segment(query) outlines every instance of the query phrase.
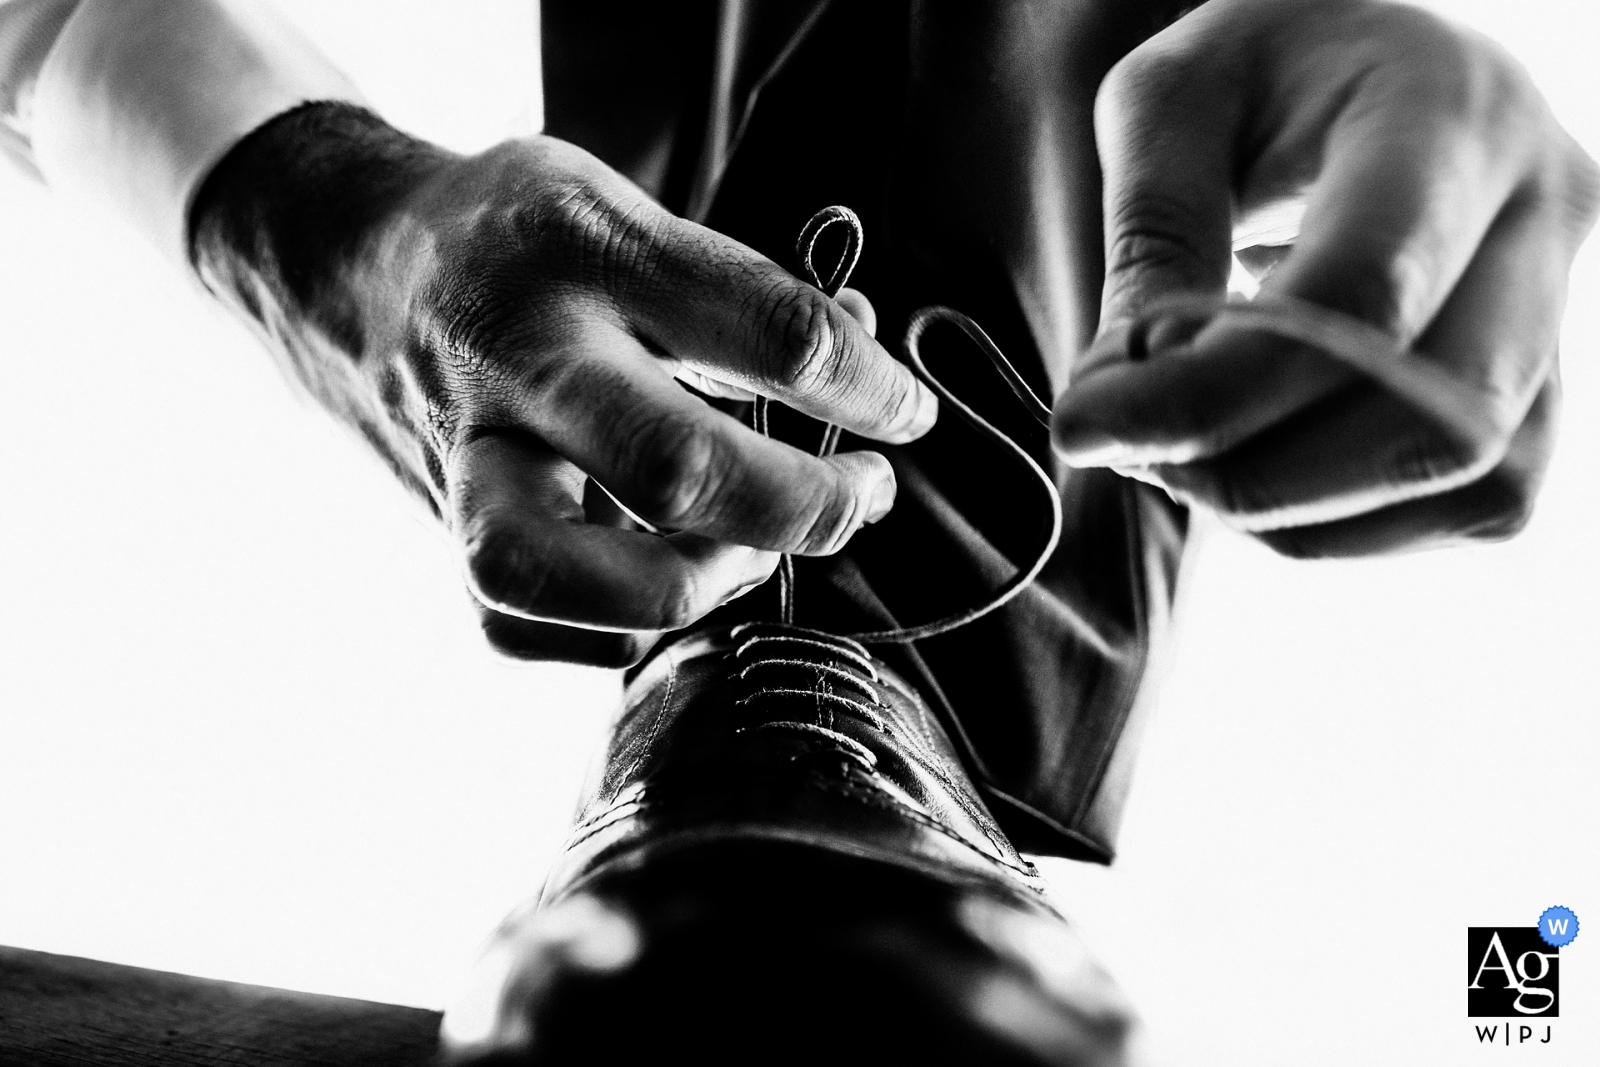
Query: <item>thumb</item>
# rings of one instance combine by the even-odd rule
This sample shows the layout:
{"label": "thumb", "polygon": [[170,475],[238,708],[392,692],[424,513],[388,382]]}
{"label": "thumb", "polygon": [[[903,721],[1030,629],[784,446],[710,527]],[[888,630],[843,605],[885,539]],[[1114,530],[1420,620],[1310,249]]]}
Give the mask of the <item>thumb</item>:
{"label": "thumb", "polygon": [[1102,465],[1108,457],[1125,458],[1128,444],[1160,444],[1168,452],[1175,436],[1185,445],[1195,427],[1206,428],[1209,401],[1228,399],[1238,390],[1208,362],[1143,358],[1184,344],[1209,316],[1195,312],[1223,302],[1232,265],[1234,151],[1241,117],[1238,90],[1211,72],[1219,65],[1199,61],[1181,38],[1192,15],[1127,55],[1107,74],[1096,99],[1095,128],[1103,181],[1106,267],[1098,338],[1074,367],[1071,385],[1057,398],[1052,423],[1054,446],[1073,465]]}
{"label": "thumb", "polygon": [[868,298],[858,290],[843,287],[835,298],[836,302],[848,312],[862,327],[869,336],[877,336],[877,315],[874,307]]}
{"label": "thumb", "polygon": [[[1105,78],[1096,101],[1095,128],[1103,174],[1106,262],[1101,325],[1102,341],[1155,306],[1170,301],[1220,300],[1225,297],[1231,266],[1233,155],[1238,129],[1237,90],[1207,72],[1215,67],[1180,54],[1170,43],[1153,40],[1123,59]],[[1159,347],[1160,337],[1153,333],[1148,341]]]}

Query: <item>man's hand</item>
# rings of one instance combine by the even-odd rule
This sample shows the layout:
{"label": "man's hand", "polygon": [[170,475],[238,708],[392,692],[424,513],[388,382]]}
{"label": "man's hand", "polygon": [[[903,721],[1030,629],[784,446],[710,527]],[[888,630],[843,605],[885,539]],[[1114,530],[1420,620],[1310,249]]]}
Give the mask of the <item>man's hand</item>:
{"label": "man's hand", "polygon": [[[656,631],[682,627],[769,577],[780,552],[827,555],[892,507],[896,482],[886,459],[869,451],[818,459],[753,432],[685,390],[673,376],[723,395],[761,394],[875,440],[905,442],[927,432],[937,415],[936,399],[844,307],[738,243],[672,216],[591,155],[549,137],[509,143],[465,159],[407,139],[365,112],[342,105],[317,105],[278,119],[241,144],[209,179],[195,211],[196,255],[205,278],[259,322],[320,399],[361,430],[398,474],[430,502],[458,542],[492,642],[513,655],[621,666],[640,657]],[[664,532],[642,530],[629,512]]]}
{"label": "man's hand", "polygon": [[[1101,333],[1056,407],[1054,440],[1070,464],[1112,467],[1164,487],[1292,556],[1344,556],[1512,534],[1525,522],[1551,447],[1558,393],[1556,350],[1570,263],[1595,219],[1600,189],[1595,166],[1557,124],[1522,69],[1491,42],[1414,9],[1374,0],[1212,0],[1129,54],[1107,77],[1097,103],[1097,134],[1104,173],[1108,255]],[[1222,301],[1235,248],[1262,281],[1261,294],[1311,301],[1378,327],[1481,397],[1482,431],[1466,441],[1375,382],[1316,350],[1247,328],[1205,328],[1191,316],[1162,313],[1163,302]]]}

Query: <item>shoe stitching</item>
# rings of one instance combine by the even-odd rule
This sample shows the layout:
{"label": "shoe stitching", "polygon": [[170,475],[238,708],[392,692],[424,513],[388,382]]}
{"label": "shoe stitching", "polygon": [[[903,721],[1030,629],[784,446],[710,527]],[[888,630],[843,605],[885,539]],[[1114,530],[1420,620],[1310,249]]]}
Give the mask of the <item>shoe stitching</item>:
{"label": "shoe stitching", "polygon": [[563,852],[571,850],[596,835],[624,820],[630,816],[643,813],[654,805],[646,799],[640,797],[610,804],[602,812],[574,828],[563,847]]}
{"label": "shoe stitching", "polygon": [[865,789],[854,783],[827,779],[815,775],[819,789],[854,799],[864,804],[895,812],[911,819],[926,828],[931,829],[971,851],[1010,870],[1036,878],[1036,870],[1030,863],[1022,867],[1004,855],[993,855],[979,848],[969,840],[953,831],[931,815],[890,794],[881,791]]}

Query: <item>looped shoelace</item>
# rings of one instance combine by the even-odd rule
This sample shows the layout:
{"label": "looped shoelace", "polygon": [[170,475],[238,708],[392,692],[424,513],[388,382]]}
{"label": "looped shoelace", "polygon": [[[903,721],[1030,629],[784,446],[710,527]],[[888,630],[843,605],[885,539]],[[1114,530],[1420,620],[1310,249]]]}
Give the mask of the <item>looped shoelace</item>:
{"label": "looped shoelace", "polygon": [[[1515,428],[1526,414],[1526,399],[1501,394],[1486,384],[1463,380],[1438,362],[1417,353],[1400,338],[1348,314],[1315,303],[1280,294],[1245,300],[1172,298],[1146,309],[1136,322],[1124,327],[1138,335],[1159,320],[1187,320],[1202,326],[1196,339],[1210,332],[1236,329],[1271,333],[1305,345],[1338,360],[1381,385],[1467,444],[1488,449]],[[1048,428],[1051,412],[980,326],[969,317],[949,307],[930,306],[913,313],[903,341],[905,356],[915,374],[972,428],[995,443],[1030,472],[1050,513],[1049,533],[1031,562],[977,605],[927,623],[847,635],[859,644],[906,643],[956,630],[1003,606],[1033,583],[1057,545],[1062,527],[1061,505],[1054,481],[1025,450],[960,400],[929,371],[920,353],[920,341],[929,327],[941,323],[957,326],[988,359],[1037,423]],[[860,218],[848,208],[834,205],[816,213],[803,229],[796,247],[803,273],[810,282],[832,298],[844,287],[861,254],[864,233]],[[814,264],[817,242],[826,229],[845,226],[845,247],[825,280]],[[780,618],[792,624],[794,612],[793,560],[786,554],[780,559]],[[826,425],[818,456],[831,455],[839,442],[839,426]],[[768,402],[763,397],[755,403],[755,429],[768,434]]]}
{"label": "looped shoelace", "polygon": [[[1056,547],[1063,527],[1061,506],[1055,482],[1023,448],[957,397],[927,369],[919,345],[928,328],[940,323],[956,326],[988,359],[1037,423],[1048,428],[1051,413],[985,331],[969,317],[949,307],[929,306],[912,314],[903,342],[906,359],[919,379],[968,425],[999,446],[1032,474],[1050,513],[1049,533],[1030,564],[976,605],[921,625],[842,635],[805,631],[754,632],[763,624],[749,623],[733,628],[740,679],[752,687],[739,706],[772,700],[796,700],[830,723],[837,710],[851,714],[879,730],[886,728],[873,684],[881,679],[864,644],[911,642],[958,629],[1001,607],[1032,584]],[[1268,332],[1316,348],[1376,380],[1465,440],[1476,443],[1495,432],[1495,419],[1520,418],[1517,412],[1502,412],[1492,396],[1417,355],[1399,339],[1354,317],[1307,301],[1276,295],[1251,301],[1171,300],[1149,309],[1130,325],[1132,348],[1142,347],[1142,332],[1159,319],[1184,319],[1203,324],[1201,332],[1237,328]],[[845,286],[861,254],[864,235],[859,217],[847,207],[835,206],[820,210],[803,228],[796,249],[806,279],[832,299]],[[786,730],[814,736],[871,774],[877,763],[873,753],[855,740],[821,723],[779,719],[741,728],[745,730]],[[825,280],[813,262],[819,237],[833,226],[845,226],[845,247]],[[793,626],[794,578],[792,558],[784,553],[779,568],[781,621]],[[809,671],[809,686],[760,682],[763,676],[787,670]],[[827,423],[816,455],[831,456],[839,443],[840,427]],[[756,399],[754,428],[769,435],[769,401]]]}
{"label": "looped shoelace", "polygon": [[[1040,487],[1050,518],[1048,536],[1027,568],[1022,569],[979,604],[925,624],[845,635],[845,639],[857,644],[907,643],[955,630],[1003,606],[1029,586],[1043,568],[1058,543],[1062,526],[1061,504],[1054,481],[1022,447],[960,400],[928,370],[920,351],[921,338],[929,327],[944,322],[958,327],[989,360],[1040,426],[1049,426],[1050,409],[1027,384],[989,336],[969,317],[949,307],[930,306],[913,313],[903,343],[906,356],[915,374],[972,428],[997,444],[1028,470]],[[848,280],[861,255],[865,232],[858,215],[846,206],[830,206],[816,213],[802,229],[796,246],[804,277],[830,298],[835,297]],[[826,229],[845,226],[845,246],[826,280],[822,278],[814,263],[817,242]],[[791,555],[782,555],[778,571],[781,622],[792,625],[794,613],[794,570]],[[754,406],[754,429],[765,435],[770,433],[768,399],[758,396]],[[833,455],[839,441],[840,427],[826,423],[817,456]]]}
{"label": "looped shoelace", "polygon": [[[835,298],[845,285],[859,260],[864,240],[864,228],[855,212],[847,207],[836,205],[819,210],[802,229],[796,248],[804,274],[812,284],[830,298]],[[814,266],[816,244],[824,232],[837,225],[845,226],[845,245],[829,277],[825,281]],[[778,572],[781,621],[787,623],[793,622],[794,570],[791,554],[785,553],[780,558]],[[840,436],[840,427],[826,422],[816,456],[825,457],[835,454]],[[754,428],[763,435],[770,435],[768,398],[759,396],[754,401],[753,416]]]}

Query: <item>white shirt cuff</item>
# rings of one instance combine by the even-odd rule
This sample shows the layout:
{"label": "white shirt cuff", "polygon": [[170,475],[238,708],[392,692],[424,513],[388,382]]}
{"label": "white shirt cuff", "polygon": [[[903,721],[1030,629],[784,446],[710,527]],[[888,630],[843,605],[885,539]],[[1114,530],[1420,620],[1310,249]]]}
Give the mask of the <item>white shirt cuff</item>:
{"label": "white shirt cuff", "polygon": [[332,99],[362,102],[356,88],[293,28],[252,0],[85,0],[64,27],[39,76],[34,99],[32,142],[36,160],[48,184],[71,195],[94,199],[131,223],[172,259],[188,267],[188,215],[196,190],[210,170],[234,144],[270,118],[306,101]]}

